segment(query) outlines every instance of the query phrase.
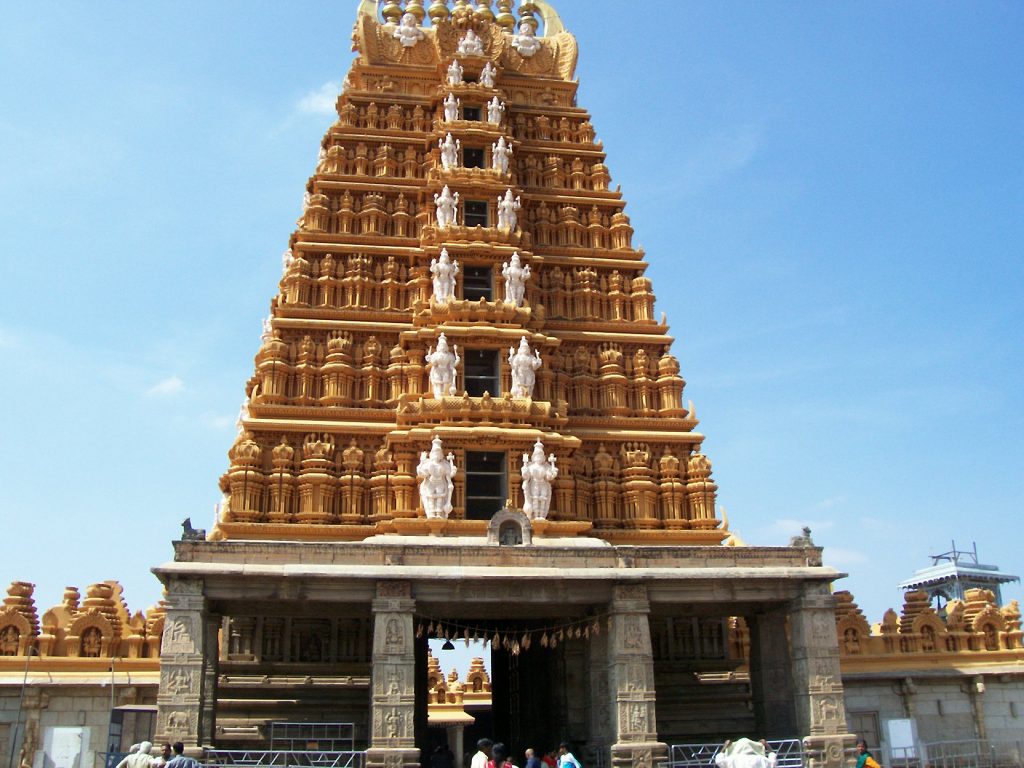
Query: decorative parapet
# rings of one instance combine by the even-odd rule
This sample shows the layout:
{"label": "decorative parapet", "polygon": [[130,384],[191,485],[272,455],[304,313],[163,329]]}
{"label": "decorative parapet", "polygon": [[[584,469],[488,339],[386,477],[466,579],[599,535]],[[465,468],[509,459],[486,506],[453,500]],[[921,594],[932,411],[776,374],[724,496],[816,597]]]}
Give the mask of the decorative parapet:
{"label": "decorative parapet", "polygon": [[66,587],[62,603],[44,612],[41,622],[37,619],[33,594],[35,585],[25,582],[12,582],[0,614],[0,657],[23,657],[29,654],[41,657],[44,667],[47,659],[68,658],[109,669],[110,659],[149,659],[158,664],[164,612],[162,604],[152,607],[147,614],[141,612],[131,615],[125,602],[121,585],[114,580],[91,585],[87,588],[85,600],[80,601],[80,591],[74,587]]}

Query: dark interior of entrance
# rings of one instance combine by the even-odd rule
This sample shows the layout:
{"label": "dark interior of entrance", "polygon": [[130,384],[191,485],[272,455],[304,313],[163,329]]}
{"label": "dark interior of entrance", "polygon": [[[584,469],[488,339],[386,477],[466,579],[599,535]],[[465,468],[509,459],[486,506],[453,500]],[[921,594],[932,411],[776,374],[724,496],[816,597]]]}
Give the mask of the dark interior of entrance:
{"label": "dark interior of entrance", "polygon": [[[562,641],[546,647],[534,640],[529,649],[520,648],[518,653],[491,645],[489,666],[492,689],[492,706],[490,712],[475,710],[470,713],[477,719],[464,730],[464,753],[473,754],[478,739],[485,738],[506,744],[517,758],[521,758],[526,748],[532,748],[540,754],[549,750],[557,751],[557,746],[563,739],[586,745],[590,740],[590,694],[592,661],[586,640],[563,637]],[[445,729],[426,727],[426,696],[417,696],[418,747],[432,751],[436,745],[447,743]],[[554,620],[514,623],[502,622],[498,631],[502,637],[519,638],[532,629],[552,625]],[[418,647],[419,687],[426,688],[426,660],[427,646],[425,638]],[[439,662],[445,671],[445,658],[441,655]],[[470,623],[485,626],[484,620]]]}

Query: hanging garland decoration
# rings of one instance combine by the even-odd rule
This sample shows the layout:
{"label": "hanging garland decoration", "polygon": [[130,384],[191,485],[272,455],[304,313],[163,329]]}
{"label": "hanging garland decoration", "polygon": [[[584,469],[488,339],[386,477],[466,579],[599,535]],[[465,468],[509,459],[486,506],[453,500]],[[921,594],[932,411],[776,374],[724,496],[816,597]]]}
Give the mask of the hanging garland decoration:
{"label": "hanging garland decoration", "polygon": [[468,625],[455,621],[418,617],[415,634],[416,638],[441,639],[462,639],[467,647],[473,642],[490,643],[492,648],[500,648],[516,656],[536,644],[543,648],[553,649],[568,639],[586,639],[600,635],[602,620],[611,628],[611,616],[606,613],[553,625],[524,629],[497,629],[492,626]]}

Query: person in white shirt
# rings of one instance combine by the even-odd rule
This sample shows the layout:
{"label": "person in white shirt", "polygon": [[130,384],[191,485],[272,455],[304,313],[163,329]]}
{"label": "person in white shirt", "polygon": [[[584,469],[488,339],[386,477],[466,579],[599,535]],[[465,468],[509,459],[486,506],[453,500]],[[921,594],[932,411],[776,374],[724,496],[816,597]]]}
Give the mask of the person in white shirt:
{"label": "person in white shirt", "polygon": [[722,748],[715,756],[715,763],[718,768],[775,768],[776,762],[776,754],[768,750],[767,743],[763,740],[758,742],[747,738],[740,738],[734,742],[726,741]]}
{"label": "person in white shirt", "polygon": [[473,757],[471,763],[471,768],[486,768],[488,762],[490,758],[493,742],[489,739],[484,738],[477,741],[477,752]]}
{"label": "person in white shirt", "polygon": [[582,768],[580,763],[571,752],[571,746],[569,742],[562,742],[559,749],[558,768],[564,768],[571,766],[574,768]]}

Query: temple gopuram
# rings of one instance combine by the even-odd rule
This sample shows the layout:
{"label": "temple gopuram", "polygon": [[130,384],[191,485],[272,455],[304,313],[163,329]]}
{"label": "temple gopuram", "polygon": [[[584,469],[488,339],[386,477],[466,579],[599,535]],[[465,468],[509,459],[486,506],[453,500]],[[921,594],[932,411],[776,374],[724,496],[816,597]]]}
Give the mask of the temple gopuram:
{"label": "temple gopuram", "polygon": [[[164,603],[132,617],[115,581],[91,586],[83,602],[75,589],[38,621],[30,584],[15,583],[0,615],[0,668],[8,749],[22,768],[43,768],[59,727],[89,728],[93,720],[64,724],[53,702],[93,698],[81,711],[110,713],[112,726],[79,754],[125,751],[135,738],[183,742],[193,755],[272,749],[271,723],[342,723],[369,768],[426,766],[439,733],[460,753],[474,723],[518,754],[571,740],[587,765],[648,768],[667,762],[671,745],[738,738],[800,739],[809,765],[851,765],[855,736],[875,725],[874,746],[885,738],[879,701],[897,680],[924,719],[923,691],[971,686],[971,722],[994,733],[993,710],[977,709],[987,690],[1006,690],[1006,732],[1012,732],[1023,667],[1019,611],[976,589],[939,617],[924,593],[908,592],[905,610],[872,629],[849,595],[831,591],[842,574],[826,565],[808,533],[785,547],[750,547],[734,536],[716,506],[716,485],[666,321],[656,319],[654,287],[590,116],[577,101],[577,41],[546,1],[361,2],[352,36],[355,56],[306,189],[302,213],[287,247],[227,464],[216,523],[208,533],[189,529],[155,573],[167,589]],[[445,678],[430,641],[488,643],[491,667]],[[11,705],[25,668],[17,722]]]}

